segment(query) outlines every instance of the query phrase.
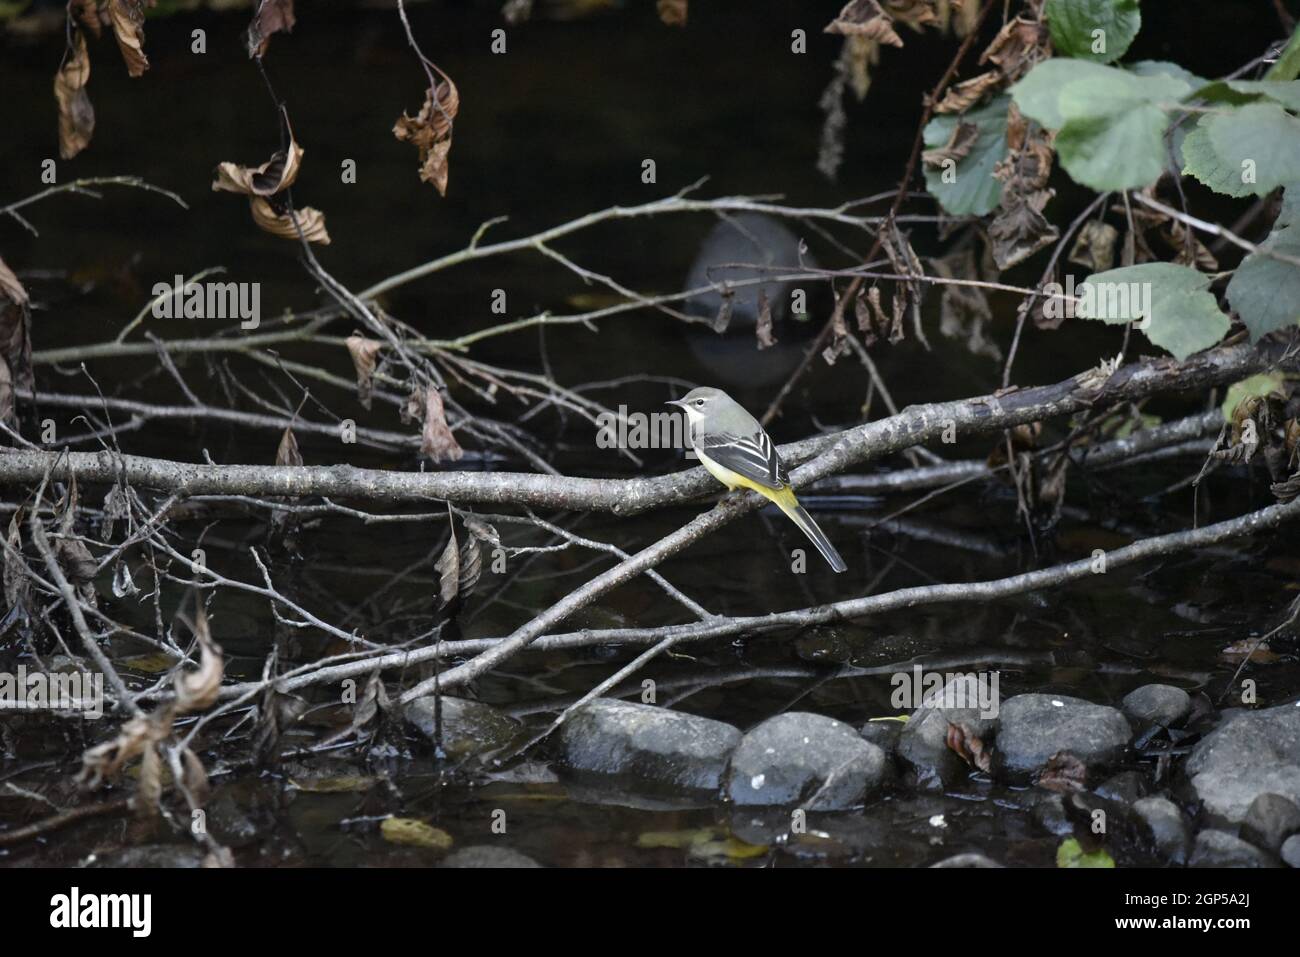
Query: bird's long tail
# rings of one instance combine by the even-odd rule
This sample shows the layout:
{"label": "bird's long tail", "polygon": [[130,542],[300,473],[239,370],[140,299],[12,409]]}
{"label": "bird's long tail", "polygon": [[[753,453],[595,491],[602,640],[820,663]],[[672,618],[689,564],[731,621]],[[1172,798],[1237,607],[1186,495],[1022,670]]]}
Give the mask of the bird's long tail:
{"label": "bird's long tail", "polygon": [[789,494],[787,501],[773,499],[782,510],[804,533],[815,546],[835,572],[840,573],[845,571],[847,567],[841,556],[805,509],[799,505],[793,494]]}

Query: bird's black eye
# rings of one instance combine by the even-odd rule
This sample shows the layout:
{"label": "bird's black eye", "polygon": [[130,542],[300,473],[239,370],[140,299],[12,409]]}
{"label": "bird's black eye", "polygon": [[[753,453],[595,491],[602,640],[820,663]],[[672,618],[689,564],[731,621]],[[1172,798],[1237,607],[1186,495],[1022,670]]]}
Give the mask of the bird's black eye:
{"label": "bird's black eye", "polygon": [[704,405],[706,401],[702,398],[695,400],[695,405],[701,409]]}

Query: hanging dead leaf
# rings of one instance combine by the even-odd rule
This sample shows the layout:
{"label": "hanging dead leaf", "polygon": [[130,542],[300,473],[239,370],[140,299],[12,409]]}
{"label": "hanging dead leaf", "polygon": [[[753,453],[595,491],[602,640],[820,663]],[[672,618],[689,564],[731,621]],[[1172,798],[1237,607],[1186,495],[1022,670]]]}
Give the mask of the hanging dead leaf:
{"label": "hanging dead leaf", "polygon": [[20,507],[15,509],[9,524],[3,559],[3,593],[7,610],[25,607],[30,590],[30,584],[21,559],[22,554],[21,519],[24,510]]}
{"label": "hanging dead leaf", "polygon": [[206,612],[200,603],[196,602],[195,616],[191,626],[200,649],[199,667],[192,672],[178,669],[173,679],[176,712],[180,714],[207,709],[217,700],[224,672],[221,648],[212,641]]}
{"label": "hanging dead leaf", "polygon": [[291,32],[296,23],[293,0],[258,0],[256,10],[245,35],[245,41],[250,58],[259,58],[264,55],[272,35],[278,32]]}
{"label": "hanging dead leaf", "polygon": [[279,211],[264,196],[250,196],[250,207],[254,223],[260,228],[275,236],[296,241],[300,239],[299,230],[308,242],[328,245],[331,241],[325,225],[325,215],[318,210],[310,207],[303,207],[295,210],[292,217],[287,207]]}
{"label": "hanging dead leaf", "polygon": [[296,438],[290,427],[286,427],[282,435],[277,451],[275,462],[277,466],[303,467],[304,462]]}
{"label": "hanging dead leaf", "polygon": [[883,6],[894,21],[903,23],[919,33],[927,26],[939,26],[940,20],[936,8],[937,0],[883,0]]}
{"label": "hanging dead leaf", "polygon": [[466,529],[479,541],[486,542],[494,547],[500,547],[501,542],[499,534],[493,526],[471,515],[464,517],[463,521]]}
{"label": "hanging dead leaf", "polygon": [[246,167],[230,162],[223,162],[218,165],[212,187],[213,191],[226,191],[249,196],[272,196],[290,187],[296,180],[305,150],[291,136],[288,150],[279,150],[266,162],[256,167]]}
{"label": "hanging dead leaf", "polygon": [[[1001,359],[1002,351],[988,333],[993,317],[985,292],[981,287],[947,282],[942,288],[940,311],[941,319],[940,331],[945,337],[963,340],[971,354],[986,356],[996,361]],[[936,274],[946,280],[979,280],[974,249],[969,247],[945,257],[929,259]]]}
{"label": "hanging dead leaf", "polygon": [[377,358],[382,347],[382,343],[354,333],[345,342],[354,366],[357,380],[357,391],[358,399],[364,408],[370,409],[373,392],[373,381],[377,363]]}
{"label": "hanging dead leaf", "polygon": [[156,0],[107,0],[106,10],[119,48],[131,77],[139,77],[148,69],[149,63],[144,51],[144,32],[145,10],[156,6]]}
{"label": "hanging dead leaf", "polygon": [[421,453],[438,462],[445,460],[458,461],[463,455],[463,451],[446,421],[444,403],[437,388],[429,387],[425,391]]}
{"label": "hanging dead leaf", "polygon": [[991,92],[1001,87],[1005,82],[1005,78],[1001,72],[996,70],[986,72],[949,88],[935,108],[936,113],[962,113],[969,109]]}
{"label": "hanging dead leaf", "polygon": [[991,752],[969,726],[963,723],[948,722],[946,742],[949,749],[956,753],[967,765],[987,773],[991,767]]}
{"label": "hanging dead leaf", "polygon": [[1059,229],[1041,213],[1046,204],[1054,195],[1053,190],[1041,190],[1027,195],[1015,194],[1006,197],[1003,206],[988,227],[988,233],[995,261],[1001,270],[1010,269],[1059,238]]}
{"label": "hanging dead leaf", "polygon": [[1007,23],[981,55],[980,65],[991,62],[998,66],[1009,84],[1021,79],[1037,62],[1050,54],[1050,36],[1045,25],[1033,19],[1021,16]]}
{"label": "hanging dead leaf", "polygon": [[1053,755],[1048,761],[1036,782],[1039,787],[1058,793],[1065,794],[1083,790],[1086,785],[1087,769],[1085,764],[1075,755],[1067,751],[1061,751]]}
{"label": "hanging dead leaf", "polygon": [[439,608],[444,608],[457,598],[460,586],[460,555],[453,521],[449,519],[449,540],[434,566],[439,575]]}
{"label": "hanging dead leaf", "polygon": [[84,751],[81,769],[77,778],[79,785],[88,790],[97,789],[106,781],[116,776],[127,763],[144,754],[146,750],[166,739],[171,732],[174,714],[171,708],[162,708],[149,715],[132,718],[123,724],[116,737]]}
{"label": "hanging dead leaf", "polygon": [[473,592],[481,576],[482,570],[482,558],[479,540],[472,536],[461,545],[459,557],[459,581],[458,590],[462,600],[467,599]]}
{"label": "hanging dead leaf", "polygon": [[59,147],[61,159],[72,159],[88,146],[94,132],[95,116],[93,106],[85,89],[90,75],[90,64],[84,35],[81,30],[74,28],[71,56],[66,55],[63,63],[54,78],[54,92],[59,110]]}
{"label": "hanging dead leaf", "polygon": [[657,0],[657,9],[660,20],[664,25],[681,27],[686,25],[688,14],[688,0]]}
{"label": "hanging dead leaf", "polygon": [[1118,237],[1118,230],[1101,220],[1089,220],[1080,229],[1068,258],[1070,262],[1083,266],[1093,272],[1102,272],[1111,269],[1114,263],[1115,248]]}
{"label": "hanging dead leaf", "polygon": [[31,357],[29,298],[25,288],[4,262],[0,258],[0,419],[16,431],[18,426],[15,389],[31,390],[34,386]]}
{"label": "hanging dead leaf", "polygon": [[718,312],[712,325],[713,331],[718,334],[724,333],[729,326],[732,316],[735,291],[729,288],[724,288],[720,294],[720,303]]}
{"label": "hanging dead leaf", "polygon": [[210,793],[210,781],[204,765],[196,753],[191,748],[185,748],[181,754],[182,776],[181,784],[197,805],[204,805]]}
{"label": "hanging dead leaf", "polygon": [[826,26],[824,32],[849,36],[862,36],[877,42],[899,47],[904,43],[892,27],[892,19],[884,10],[878,0],[850,0],[831,23]]}
{"label": "hanging dead leaf", "polygon": [[454,82],[443,71],[437,70],[441,78],[436,85],[437,89],[426,89],[424,105],[414,118],[404,112],[393,127],[393,134],[399,141],[412,143],[418,147],[420,161],[420,180],[433,184],[445,197],[448,180],[448,160],[454,121],[459,109],[459,94]]}
{"label": "hanging dead leaf", "polygon": [[765,290],[761,286],[758,295],[758,315],[756,329],[757,345],[758,349],[765,349],[777,343],[773,333],[773,316],[770,303]]}

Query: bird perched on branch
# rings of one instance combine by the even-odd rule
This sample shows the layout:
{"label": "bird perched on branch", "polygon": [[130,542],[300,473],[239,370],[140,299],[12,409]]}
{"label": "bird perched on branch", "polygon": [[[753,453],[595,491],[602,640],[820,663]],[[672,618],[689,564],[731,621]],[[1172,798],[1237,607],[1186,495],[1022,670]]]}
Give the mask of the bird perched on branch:
{"label": "bird perched on branch", "polygon": [[808,513],[799,503],[790,484],[787,470],[770,438],[760,423],[743,407],[723,391],[715,388],[701,387],[688,392],[682,399],[666,403],[682,408],[689,418],[693,449],[708,472],[730,489],[744,488],[755,491],[778,506],[804,533],[836,572],[844,572],[847,566],[840,555]]}

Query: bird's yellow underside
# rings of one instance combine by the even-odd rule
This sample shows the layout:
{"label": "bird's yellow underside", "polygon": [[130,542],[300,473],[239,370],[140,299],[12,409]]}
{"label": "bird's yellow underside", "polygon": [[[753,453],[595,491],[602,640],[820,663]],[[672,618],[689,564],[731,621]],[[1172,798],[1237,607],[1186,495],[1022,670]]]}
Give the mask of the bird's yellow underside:
{"label": "bird's yellow underside", "polygon": [[701,463],[711,475],[730,489],[742,488],[755,491],[784,509],[792,508],[798,505],[797,499],[791,488],[787,487],[779,490],[764,486],[730,469],[711,459],[697,448],[695,451]]}

